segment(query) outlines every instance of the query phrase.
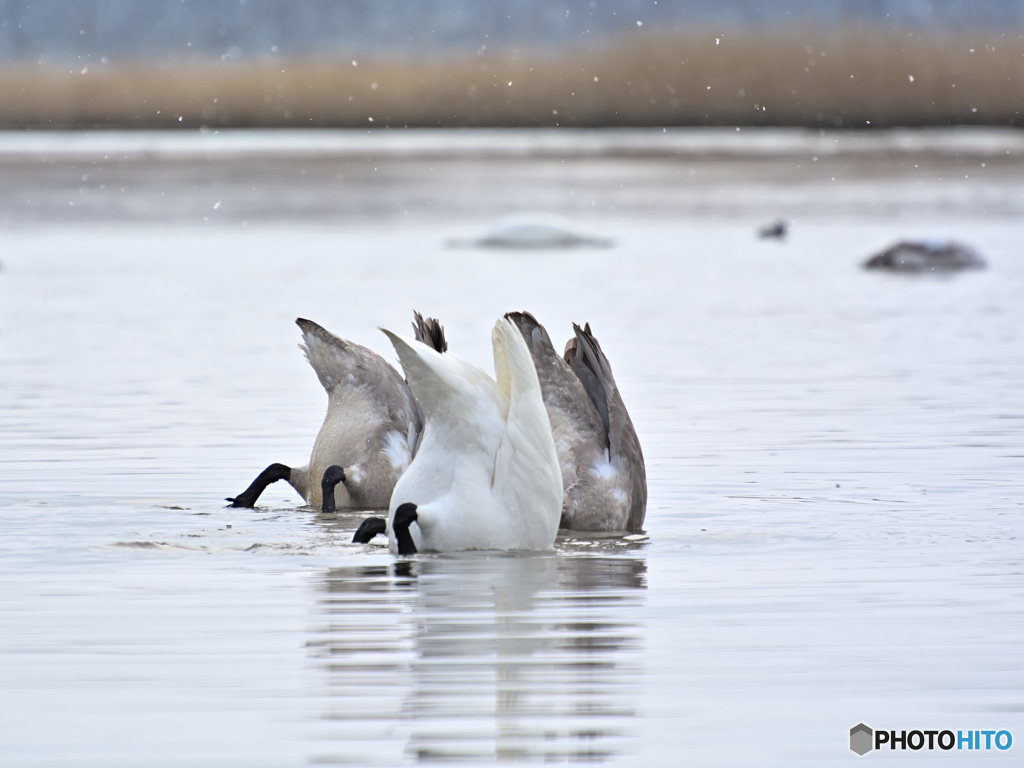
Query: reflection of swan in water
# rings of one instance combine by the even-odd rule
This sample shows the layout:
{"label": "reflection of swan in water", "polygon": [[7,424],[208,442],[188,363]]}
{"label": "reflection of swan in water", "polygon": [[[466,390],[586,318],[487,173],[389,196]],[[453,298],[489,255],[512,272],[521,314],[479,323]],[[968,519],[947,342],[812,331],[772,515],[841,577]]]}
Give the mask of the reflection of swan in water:
{"label": "reflection of swan in water", "polygon": [[614,240],[584,230],[569,220],[557,215],[538,213],[518,213],[500,219],[478,236],[465,240],[451,240],[448,245],[505,249],[562,249],[582,247],[608,248],[614,245]]}
{"label": "reflection of swan in water", "polygon": [[375,757],[374,763],[401,756],[434,762],[513,760],[550,761],[603,760],[632,749],[644,641],[640,617],[646,593],[646,568],[643,560],[617,557],[566,557],[547,554],[517,555],[471,554],[441,556],[368,568],[346,568],[329,572],[323,583],[322,622],[330,625],[311,646],[327,673],[331,696],[328,716],[339,759],[355,763]]}

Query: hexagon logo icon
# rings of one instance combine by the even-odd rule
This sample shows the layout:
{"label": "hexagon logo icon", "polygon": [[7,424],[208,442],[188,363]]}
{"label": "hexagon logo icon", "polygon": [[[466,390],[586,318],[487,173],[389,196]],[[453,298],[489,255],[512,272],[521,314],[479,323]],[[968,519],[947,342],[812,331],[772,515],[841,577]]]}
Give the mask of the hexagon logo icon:
{"label": "hexagon logo icon", "polygon": [[872,729],[863,723],[862,722],[850,729],[850,749],[861,757],[873,749],[873,733]]}

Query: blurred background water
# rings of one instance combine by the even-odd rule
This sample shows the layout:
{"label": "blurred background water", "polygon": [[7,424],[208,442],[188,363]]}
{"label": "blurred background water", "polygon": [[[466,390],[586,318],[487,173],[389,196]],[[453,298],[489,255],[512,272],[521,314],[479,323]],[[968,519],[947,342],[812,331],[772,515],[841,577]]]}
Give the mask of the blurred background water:
{"label": "blurred background water", "polygon": [[[649,3],[245,3],[0,2],[0,125],[0,229],[0,766],[177,766],[549,762],[631,765],[820,765],[849,759],[849,728],[1024,730],[1022,568],[1024,329],[1024,141],[1018,128],[1024,55],[1020,3]],[[362,515],[311,512],[283,483],[269,488],[256,511],[223,507],[268,462],[304,463],[324,413],[325,394],[296,347],[298,315],[393,358],[378,327],[405,330],[413,308],[442,319],[453,351],[490,370],[490,325],[505,310],[534,311],[560,346],[576,322],[589,321],[609,356],[645,452],[650,493],[645,536],[561,534],[554,553],[426,555],[404,560],[349,540]],[[979,251],[987,270],[902,276],[862,270],[867,257],[904,240],[957,240]],[[471,245],[508,215],[562,216],[576,231],[614,242],[611,248],[496,250]],[[917,763],[973,764],[974,753],[922,751]],[[758,230],[782,220],[789,236],[759,240]]]}

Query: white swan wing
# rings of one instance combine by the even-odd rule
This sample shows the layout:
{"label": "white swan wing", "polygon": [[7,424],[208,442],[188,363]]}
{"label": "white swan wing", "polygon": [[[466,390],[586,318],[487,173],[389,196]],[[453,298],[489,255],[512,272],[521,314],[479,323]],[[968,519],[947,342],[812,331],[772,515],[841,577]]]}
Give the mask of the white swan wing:
{"label": "white swan wing", "polygon": [[507,394],[509,403],[505,425],[495,459],[493,489],[496,499],[509,516],[507,523],[518,542],[517,548],[536,550],[549,549],[553,546],[561,514],[563,494],[562,477],[549,419],[543,400],[537,373],[529,349],[512,320],[501,318],[495,325],[492,336],[498,388]]}
{"label": "white swan wing", "polygon": [[555,350],[546,329],[528,312],[510,312],[505,315],[517,325],[532,356],[550,421],[561,467],[565,496],[563,503],[563,526],[570,522],[575,510],[575,493],[580,490],[580,483],[587,484],[588,480],[584,466],[590,464],[595,456],[607,456],[607,433],[601,417],[578,376]]}
{"label": "white swan wing", "polygon": [[436,426],[456,428],[467,423],[468,419],[458,419],[460,407],[469,416],[469,412],[483,408],[486,412],[496,407],[503,412],[507,409],[506,397],[498,390],[493,379],[481,369],[451,353],[442,354],[424,343],[381,329],[389,338],[396,350],[410,389],[423,413],[425,420],[431,420]]}
{"label": "white swan wing", "polygon": [[419,527],[427,538],[426,548],[440,550],[482,548],[491,528],[487,513],[493,509],[491,490],[494,457],[504,428],[503,412],[507,412],[507,400],[484,371],[450,353],[441,354],[425,344],[382,329],[394,345],[411,389],[424,414],[424,431],[416,456],[406,472],[397,482],[390,503],[391,515],[403,503],[414,503],[419,509]]}

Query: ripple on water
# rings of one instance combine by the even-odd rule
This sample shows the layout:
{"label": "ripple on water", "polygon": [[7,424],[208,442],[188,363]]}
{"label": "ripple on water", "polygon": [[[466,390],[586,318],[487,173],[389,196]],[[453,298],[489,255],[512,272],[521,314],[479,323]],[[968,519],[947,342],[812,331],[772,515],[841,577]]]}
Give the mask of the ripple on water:
{"label": "ripple on water", "polygon": [[308,648],[315,665],[324,670],[329,691],[324,719],[338,749],[319,755],[317,761],[345,763],[376,760],[400,746],[403,757],[426,761],[528,760],[532,761],[601,760],[632,750],[638,734],[638,693],[643,664],[644,639],[641,615],[646,593],[646,564],[637,558],[471,554],[456,556],[427,556],[388,565],[338,568],[323,575],[317,607],[319,628]]}

